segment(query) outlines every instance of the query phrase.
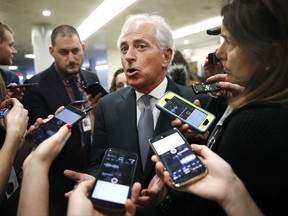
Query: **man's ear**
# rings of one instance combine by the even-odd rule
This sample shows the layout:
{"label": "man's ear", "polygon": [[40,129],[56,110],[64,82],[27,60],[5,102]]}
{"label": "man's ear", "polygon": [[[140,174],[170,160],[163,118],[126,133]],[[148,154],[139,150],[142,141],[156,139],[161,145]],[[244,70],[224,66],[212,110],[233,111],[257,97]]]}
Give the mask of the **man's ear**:
{"label": "man's ear", "polygon": [[53,47],[50,46],[49,48],[49,52],[52,57],[54,57],[54,51]]}
{"label": "man's ear", "polygon": [[170,48],[166,49],[163,51],[163,64],[166,64],[163,66],[167,67],[170,63],[172,59],[172,56],[173,50]]}
{"label": "man's ear", "polygon": [[83,52],[85,52],[85,44],[83,43],[81,44]]}

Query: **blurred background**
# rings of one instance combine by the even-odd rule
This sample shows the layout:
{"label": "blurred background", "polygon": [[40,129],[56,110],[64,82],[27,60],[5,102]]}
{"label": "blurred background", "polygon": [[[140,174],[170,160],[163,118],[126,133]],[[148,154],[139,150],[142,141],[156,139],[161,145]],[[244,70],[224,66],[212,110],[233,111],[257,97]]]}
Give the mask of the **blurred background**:
{"label": "blurred background", "polygon": [[[221,6],[221,0],[124,0],[25,0],[0,0],[0,21],[9,25],[14,30],[15,47],[18,52],[13,61],[13,67],[8,68],[20,77],[21,82],[39,72],[50,66],[53,61],[49,54],[48,48],[50,44],[50,32],[57,26],[61,24],[68,24],[74,26],[80,34],[81,39],[86,47],[85,57],[83,68],[88,69],[95,73],[99,76],[101,83],[106,89],[108,88],[114,72],[121,66],[120,53],[116,46],[117,39],[120,33],[121,27],[124,22],[127,15],[137,13],[155,13],[163,16],[172,28],[175,41],[176,49],[180,50],[194,71],[201,77],[202,75],[202,66],[208,53],[213,52],[220,45],[220,40],[219,36],[208,36],[205,30],[221,26],[220,8]],[[89,15],[95,15],[89,24]]]}

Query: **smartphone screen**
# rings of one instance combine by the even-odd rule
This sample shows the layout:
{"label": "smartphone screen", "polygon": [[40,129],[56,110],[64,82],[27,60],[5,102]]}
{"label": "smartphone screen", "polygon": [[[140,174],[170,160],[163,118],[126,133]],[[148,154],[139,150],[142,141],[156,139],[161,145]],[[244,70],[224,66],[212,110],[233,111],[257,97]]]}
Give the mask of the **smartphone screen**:
{"label": "smartphone screen", "polygon": [[106,152],[96,179],[96,181],[90,197],[95,208],[103,209],[108,211],[117,212],[125,212],[125,203],[127,199],[130,195],[130,189],[132,185],[133,181],[138,158],[137,154],[116,149],[109,148]]}
{"label": "smartphone screen", "polygon": [[219,87],[217,82],[212,82],[214,83],[196,83],[192,84],[192,87],[195,93],[197,94],[201,93],[205,93],[213,91],[217,91],[220,90],[220,87]]}
{"label": "smartphone screen", "polygon": [[37,146],[42,142],[48,138],[53,135],[64,125],[68,123],[72,125],[76,124],[78,122],[86,116],[86,113],[72,106],[67,106],[53,117],[42,125],[30,133],[26,135],[25,139],[32,144],[32,145]]}
{"label": "smartphone screen", "polygon": [[149,140],[151,146],[154,151],[158,156],[169,173],[173,183],[176,187],[180,187],[189,182],[195,181],[207,174],[207,169],[197,156],[192,150],[190,146],[182,135],[178,129],[174,128]]}
{"label": "smartphone screen", "polygon": [[214,120],[215,116],[207,111],[191,103],[185,99],[176,94],[172,92],[167,92],[163,97],[156,102],[156,107],[161,110],[163,110],[186,123],[190,125],[191,129],[195,130],[200,133],[205,133],[208,129],[211,124]]}

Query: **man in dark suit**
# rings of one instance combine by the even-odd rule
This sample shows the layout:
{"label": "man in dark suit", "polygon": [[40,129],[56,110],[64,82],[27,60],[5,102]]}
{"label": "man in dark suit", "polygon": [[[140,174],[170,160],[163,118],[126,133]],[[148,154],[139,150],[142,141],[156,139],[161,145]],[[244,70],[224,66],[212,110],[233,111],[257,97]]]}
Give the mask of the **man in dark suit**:
{"label": "man in dark suit", "polygon": [[139,161],[135,177],[135,181],[139,181],[142,185],[143,189],[141,193],[142,196],[135,202],[139,207],[145,208],[145,211],[137,213],[148,215],[159,215],[160,213],[155,210],[160,201],[166,196],[167,192],[163,183],[161,184],[155,175],[154,163],[150,159],[153,153],[151,147],[148,151],[146,163],[142,165],[141,148],[137,135],[144,132],[138,130],[138,122],[142,111],[138,105],[142,106],[140,100],[143,94],[148,94],[153,97],[151,107],[153,113],[154,129],[153,136],[157,135],[170,129],[172,129],[171,122],[173,118],[155,108],[155,101],[161,97],[167,91],[172,91],[193,102],[198,98],[204,107],[210,97],[206,95],[196,96],[194,92],[189,88],[178,85],[166,77],[166,70],[171,61],[174,51],[174,44],[171,29],[161,16],[139,14],[129,16],[124,25],[120,36],[118,40],[118,46],[121,52],[121,59],[127,80],[130,87],[121,90],[111,94],[103,98],[98,101],[95,115],[94,140],[92,147],[92,159],[89,171],[90,175],[96,175],[106,149],[112,147],[137,153],[139,157]]}
{"label": "man in dark suit", "polygon": [[[59,107],[67,105],[73,101],[81,99],[88,99],[89,104],[95,108],[99,95],[93,97],[85,93],[82,87],[95,82],[99,82],[97,75],[91,72],[81,70],[81,66],[83,62],[83,56],[85,48],[79,37],[78,32],[72,26],[66,25],[61,25],[54,29],[51,36],[51,46],[49,49],[51,56],[56,60],[49,68],[42,72],[35,75],[30,79],[25,81],[25,83],[39,83],[39,85],[31,88],[26,88],[23,102],[24,106],[29,112],[29,125],[34,124],[37,118],[46,118],[50,114],[54,114]],[[75,183],[63,176],[63,170],[68,169],[76,170],[79,172],[85,172],[87,168],[88,154],[87,149],[92,145],[83,136],[85,130],[89,131],[89,128],[84,128],[80,123],[72,127],[72,134],[62,151],[52,164],[49,175],[50,193],[49,203],[50,215],[66,215],[67,201],[63,194],[73,189]],[[93,116],[95,112],[90,112],[86,120],[90,120]]]}

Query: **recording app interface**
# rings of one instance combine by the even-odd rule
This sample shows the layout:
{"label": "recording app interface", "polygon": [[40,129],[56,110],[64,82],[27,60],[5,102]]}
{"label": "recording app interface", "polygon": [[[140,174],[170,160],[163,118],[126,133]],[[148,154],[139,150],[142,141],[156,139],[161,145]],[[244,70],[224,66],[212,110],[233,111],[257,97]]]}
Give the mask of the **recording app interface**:
{"label": "recording app interface", "polygon": [[129,189],[133,176],[134,168],[136,164],[136,159],[128,155],[122,153],[114,152],[109,151],[106,158],[105,162],[103,163],[102,170],[99,171],[99,175],[97,177],[97,182],[95,186],[94,190],[92,194],[92,198],[120,204],[125,204],[129,193]]}
{"label": "recording app interface", "polygon": [[67,109],[65,109],[59,113],[47,122],[37,129],[31,132],[32,136],[33,134],[33,139],[34,143],[40,144],[43,141],[49,137],[55,134],[60,128],[61,127],[67,123],[73,124],[82,117],[78,114]]}
{"label": "recording app interface", "polygon": [[153,143],[153,145],[156,151],[157,152],[166,168],[169,172],[173,181],[176,182],[184,182],[204,171],[205,171],[205,167],[192,151],[189,145],[186,145],[184,139],[176,132],[168,136]]}
{"label": "recording app interface", "polygon": [[190,106],[181,100],[174,96],[173,98],[169,99],[165,99],[166,103],[167,102],[164,106],[165,108],[169,110],[173,113],[197,127],[199,127],[206,118],[207,116],[206,114],[198,110],[191,106]]}

